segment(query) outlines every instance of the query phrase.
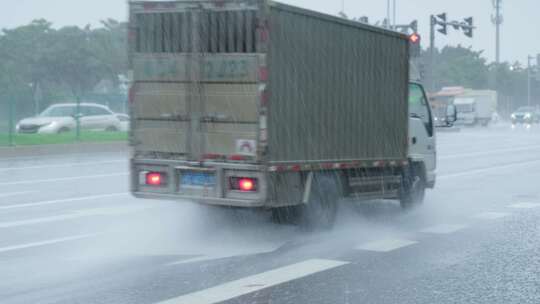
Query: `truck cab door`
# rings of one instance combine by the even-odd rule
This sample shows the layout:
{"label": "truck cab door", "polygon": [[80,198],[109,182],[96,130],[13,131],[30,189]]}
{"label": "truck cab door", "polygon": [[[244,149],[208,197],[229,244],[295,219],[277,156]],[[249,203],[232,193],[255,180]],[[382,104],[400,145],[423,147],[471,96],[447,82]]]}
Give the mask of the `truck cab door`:
{"label": "truck cab door", "polygon": [[426,172],[426,182],[428,187],[433,187],[435,182],[436,158],[436,140],[433,119],[431,109],[422,86],[416,83],[410,83],[409,88],[409,157],[412,161],[421,163],[425,166]]}

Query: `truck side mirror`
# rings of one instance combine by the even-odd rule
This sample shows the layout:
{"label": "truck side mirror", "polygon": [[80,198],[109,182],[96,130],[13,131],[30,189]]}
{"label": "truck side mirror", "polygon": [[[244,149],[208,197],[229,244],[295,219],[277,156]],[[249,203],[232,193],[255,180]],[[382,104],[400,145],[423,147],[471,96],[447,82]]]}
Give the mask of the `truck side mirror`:
{"label": "truck side mirror", "polygon": [[457,109],[455,105],[448,105],[447,107],[446,116],[446,120],[447,124],[451,125],[457,121]]}

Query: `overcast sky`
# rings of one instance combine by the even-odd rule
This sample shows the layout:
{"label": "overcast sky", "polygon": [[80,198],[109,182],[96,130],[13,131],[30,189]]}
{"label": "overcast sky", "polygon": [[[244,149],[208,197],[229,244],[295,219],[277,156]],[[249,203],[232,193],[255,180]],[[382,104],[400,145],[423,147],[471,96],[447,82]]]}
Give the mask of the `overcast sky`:
{"label": "overcast sky", "polygon": [[[414,19],[418,19],[424,47],[429,43],[429,15],[447,12],[450,20],[460,20],[465,17],[473,16],[478,27],[473,40],[466,37],[460,32],[449,29],[448,37],[437,34],[436,43],[438,47],[448,44],[455,45],[471,46],[476,50],[484,50],[484,56],[490,61],[494,61],[495,29],[491,22],[491,16],[493,12],[492,0],[397,0],[397,19],[399,24],[408,23]],[[0,10],[0,28],[10,28],[25,24],[36,18],[44,18],[52,22],[57,27],[67,25],[99,24],[99,20],[110,18],[125,20],[127,13],[127,0],[1,0],[4,8],[10,8]],[[540,53],[540,0],[503,0],[503,13],[505,21],[502,27],[502,41],[501,56],[504,61],[517,61],[526,62],[527,55]],[[368,16],[371,21],[382,20],[386,15],[386,0],[345,0],[345,12],[352,17]],[[341,9],[341,0],[282,0],[282,2],[336,15]]]}

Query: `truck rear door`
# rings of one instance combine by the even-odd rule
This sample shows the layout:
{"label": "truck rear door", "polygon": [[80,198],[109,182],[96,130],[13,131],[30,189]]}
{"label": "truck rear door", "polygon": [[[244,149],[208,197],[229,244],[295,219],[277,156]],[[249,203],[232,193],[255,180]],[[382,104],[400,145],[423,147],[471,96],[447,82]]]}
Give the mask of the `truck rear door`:
{"label": "truck rear door", "polygon": [[133,142],[137,152],[167,153],[189,160],[200,160],[206,156],[227,157],[240,154],[250,158],[256,155],[258,127],[258,73],[261,56],[257,54],[256,35],[257,6],[239,1],[179,1],[175,2],[136,2],[131,4],[132,42],[131,54],[134,83],[132,94]]}

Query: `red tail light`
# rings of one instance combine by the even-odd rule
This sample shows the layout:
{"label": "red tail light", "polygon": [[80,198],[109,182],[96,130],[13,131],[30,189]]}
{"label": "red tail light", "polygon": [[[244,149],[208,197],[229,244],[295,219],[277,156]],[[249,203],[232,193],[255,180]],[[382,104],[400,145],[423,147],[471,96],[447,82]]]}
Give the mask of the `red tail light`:
{"label": "red tail light", "polygon": [[231,189],[234,190],[245,192],[253,192],[257,191],[258,186],[257,179],[255,178],[237,177],[233,177],[230,179],[231,185]]}
{"label": "red tail light", "polygon": [[239,187],[241,191],[253,191],[255,187],[254,181],[251,179],[246,179],[248,178],[239,180]]}
{"label": "red tail light", "polygon": [[146,183],[147,185],[156,186],[160,186],[164,184],[164,177],[162,173],[155,172],[151,172],[146,174]]}

